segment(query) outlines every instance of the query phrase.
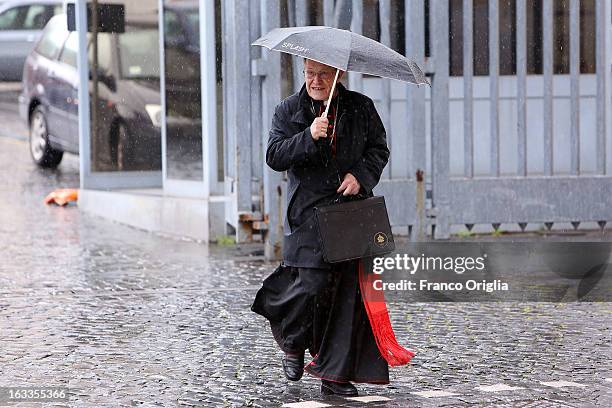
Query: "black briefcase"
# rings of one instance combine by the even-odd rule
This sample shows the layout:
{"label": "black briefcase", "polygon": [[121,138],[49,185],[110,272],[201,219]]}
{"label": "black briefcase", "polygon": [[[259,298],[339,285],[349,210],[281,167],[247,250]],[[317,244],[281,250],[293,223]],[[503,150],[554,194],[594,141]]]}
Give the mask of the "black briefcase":
{"label": "black briefcase", "polygon": [[362,258],[385,255],[396,250],[392,234],[384,197],[378,196],[360,200],[338,203],[315,208],[315,215],[323,251],[323,257],[326,262],[333,263]]}

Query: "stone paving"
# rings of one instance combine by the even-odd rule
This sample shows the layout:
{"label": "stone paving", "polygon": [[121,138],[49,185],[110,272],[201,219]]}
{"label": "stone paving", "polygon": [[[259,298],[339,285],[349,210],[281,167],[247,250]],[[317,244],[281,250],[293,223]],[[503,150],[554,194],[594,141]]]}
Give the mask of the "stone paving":
{"label": "stone paving", "polygon": [[[368,402],[320,396],[317,380],[307,376],[298,384],[288,382],[282,375],[280,356],[264,319],[248,310],[259,283],[275,266],[261,261],[256,246],[235,249],[208,247],[196,242],[176,240],[140,231],[80,213],[76,207],[46,207],[41,201],[53,188],[78,186],[78,159],[68,155],[57,171],[38,170],[31,162],[25,141],[0,137],[0,370],[0,386],[69,386],[70,401],[46,404],[55,407],[249,406],[254,407],[282,406],[405,407],[608,407],[612,406],[612,307],[607,303],[407,303],[391,299],[389,305],[398,340],[418,352],[410,367],[392,368],[390,386],[358,386],[362,395],[388,399]],[[30,402],[12,406],[41,406]],[[441,391],[455,395],[436,396]]]}

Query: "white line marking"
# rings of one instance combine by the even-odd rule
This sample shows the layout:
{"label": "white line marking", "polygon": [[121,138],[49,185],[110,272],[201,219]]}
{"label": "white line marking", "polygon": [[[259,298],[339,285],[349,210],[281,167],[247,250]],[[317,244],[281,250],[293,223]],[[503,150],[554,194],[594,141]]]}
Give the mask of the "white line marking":
{"label": "white line marking", "polygon": [[322,403],[315,401],[303,401],[301,402],[289,403],[282,405],[282,407],[297,408],[316,408],[329,407],[330,405]]}
{"label": "white line marking", "polygon": [[612,382],[612,378],[605,378],[605,381],[610,382]]}
{"label": "white line marking", "polygon": [[555,387],[553,388],[572,387],[582,387],[582,388],[586,387],[586,385],[573,382],[565,381],[553,381],[551,382],[539,382],[542,384],[546,386]]}
{"label": "white line marking", "polygon": [[518,387],[510,386],[500,383],[488,386],[480,386],[476,388],[480,390],[487,392],[493,392],[510,391],[524,389],[523,387]]}
{"label": "white line marking", "polygon": [[411,393],[425,398],[440,397],[445,397],[459,395],[459,394],[454,393],[445,391],[435,390],[433,391],[429,391],[413,392]]}
{"label": "white line marking", "polygon": [[362,402],[370,402],[385,401],[389,401],[392,399],[387,397],[381,396],[363,396],[361,397],[346,397],[347,400],[350,400]]}

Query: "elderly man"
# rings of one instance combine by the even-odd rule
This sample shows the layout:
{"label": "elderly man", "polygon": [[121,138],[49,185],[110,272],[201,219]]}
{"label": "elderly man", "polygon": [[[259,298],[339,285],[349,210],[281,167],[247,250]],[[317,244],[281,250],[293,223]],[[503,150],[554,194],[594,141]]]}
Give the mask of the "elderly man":
{"label": "elderly man", "polygon": [[[333,264],[324,262],[314,217],[314,207],[328,203],[339,195],[371,195],[389,158],[384,127],[371,99],[359,93],[350,91],[338,82],[330,104],[328,115],[324,116],[325,106],[332,88],[336,69],[312,60],[304,60],[305,83],[301,90],[285,99],[276,107],[266,153],[267,164],[276,171],[288,171],[288,187],[282,264],[265,280],[251,309],[269,320],[275,340],[285,354],[282,361],[285,375],[290,381],[300,380],[304,370],[322,380],[321,393],[353,396],[359,394],[351,382],[385,384],[389,381],[387,361],[380,356],[359,288],[356,261]],[[314,358],[304,367],[305,349]]]}

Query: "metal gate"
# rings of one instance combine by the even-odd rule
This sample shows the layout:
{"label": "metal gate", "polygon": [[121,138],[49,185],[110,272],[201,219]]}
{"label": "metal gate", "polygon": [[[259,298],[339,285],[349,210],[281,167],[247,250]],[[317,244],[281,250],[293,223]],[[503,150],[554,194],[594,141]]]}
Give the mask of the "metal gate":
{"label": "metal gate", "polygon": [[[489,31],[489,76],[475,78],[472,72],[473,41],[464,41],[462,48],[465,73],[462,77],[449,77],[449,1],[405,1],[405,53],[425,69],[432,82],[432,89],[349,73],[349,88],[365,93],[374,99],[386,128],[391,157],[376,193],[386,195],[392,226],[406,231],[415,241],[431,234],[436,239],[449,238],[452,225],[492,224],[495,229],[502,223],[519,224],[523,229],[529,223],[573,222],[598,221],[602,227],[612,218],[611,133],[611,86],[612,30],[610,22],[611,6],[608,0],[596,0],[596,75],[581,75],[578,66],[578,0],[570,0],[570,75],[554,75],[552,67],[552,0],[543,0],[543,75],[527,77],[525,32],[526,0],[516,0],[516,76],[499,76],[499,13],[497,0],[488,0]],[[248,45],[263,33],[281,25],[333,24],[360,33],[364,17],[364,0],[309,1],[299,0],[236,0],[223,2],[224,82],[227,192],[230,197],[225,219],[236,228],[238,241],[252,239],[254,231],[265,237],[267,257],[272,258],[280,256],[284,199],[284,176],[267,168],[264,157],[268,129],[274,107],[283,97],[281,59],[278,53],[264,51]],[[565,134],[554,126],[562,120],[569,122],[569,164],[565,173],[557,170],[555,134]],[[393,5],[391,0],[378,0],[380,41],[390,46],[389,20]],[[473,0],[463,0],[463,38],[472,38]],[[293,58],[293,90],[298,89],[302,82],[298,60]],[[527,119],[537,109],[541,110],[541,128],[537,130]],[[569,115],[559,115],[557,99],[570,103]],[[314,22],[311,9],[315,5],[324,15]],[[528,164],[528,158],[542,164],[533,172]],[[480,112],[484,102],[490,109],[484,121]],[[488,123],[485,130],[475,125],[475,118]],[[592,121],[594,138],[588,139],[589,130],[588,121]],[[510,162],[514,163],[512,173],[503,171]],[[532,95],[531,90],[540,87],[541,95]],[[482,152],[483,133],[488,149]],[[425,58],[426,36],[430,53]],[[584,161],[596,163],[591,170]],[[488,171],[478,172],[485,162]]]}
{"label": "metal gate", "polygon": [[[566,75],[553,75],[553,0],[543,0],[542,24],[543,38],[543,75],[527,77],[526,66],[527,50],[526,31],[527,1],[516,0],[516,44],[517,76],[500,78],[499,70],[499,2],[488,0],[489,30],[488,122],[489,151],[488,156],[489,171],[484,175],[475,175],[474,102],[477,91],[472,73],[473,41],[463,41],[463,56],[466,72],[463,77],[463,147],[452,142],[450,131],[453,127],[449,122],[449,86],[454,85],[448,75],[448,42],[442,33],[448,33],[448,1],[432,2],[432,36],[434,40],[434,82],[432,92],[433,198],[436,238],[448,238],[450,225],[467,224],[468,228],[475,224],[491,223],[496,230],[501,223],[517,223],[523,230],[528,223],[543,223],[549,228],[556,222],[572,222],[576,228],[580,222],[595,221],[603,228],[606,222],[612,219],[610,161],[611,125],[610,121],[612,48],[611,6],[609,1],[599,0],[595,1],[596,75],[581,75],[579,65],[579,19],[580,1],[569,0],[570,74]],[[457,146],[464,156],[463,174],[451,174],[449,167],[451,145]],[[464,38],[472,39],[472,0],[463,0]],[[504,104],[510,104],[516,115],[503,129],[512,131],[501,132],[500,121],[504,112],[500,107],[502,89],[506,94]],[[502,142],[514,152],[510,156],[516,163],[511,174],[502,174]],[[560,138],[567,133],[569,155],[563,155],[559,150]],[[537,169],[529,169],[528,156],[541,162]],[[542,118],[540,130],[532,126],[534,113]],[[567,165],[555,162],[563,156],[569,156]],[[564,116],[562,102],[570,109]],[[594,161],[594,166],[583,165],[585,161]],[[555,124],[564,123],[570,132]],[[535,137],[541,145],[530,143]],[[594,138],[588,138],[590,132],[596,133]],[[540,88],[541,95],[532,92]],[[508,84],[513,92],[507,93]]]}

